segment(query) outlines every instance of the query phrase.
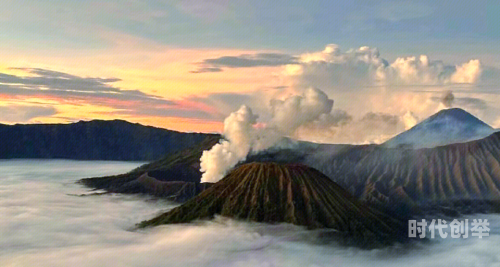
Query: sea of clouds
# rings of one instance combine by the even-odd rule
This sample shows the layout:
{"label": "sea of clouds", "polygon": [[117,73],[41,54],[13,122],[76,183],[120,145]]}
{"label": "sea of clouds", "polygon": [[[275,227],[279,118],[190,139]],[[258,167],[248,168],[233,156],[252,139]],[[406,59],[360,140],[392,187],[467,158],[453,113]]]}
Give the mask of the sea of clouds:
{"label": "sea of clouds", "polygon": [[115,194],[87,196],[77,195],[89,193],[87,188],[74,183],[78,178],[122,173],[136,167],[138,163],[45,160],[0,160],[0,266],[225,266],[408,266],[500,266],[500,257],[498,250],[500,243],[500,215],[476,215],[490,220],[491,236],[482,239],[470,238],[465,240],[447,239],[436,239],[410,247],[395,246],[384,249],[370,251],[340,247],[333,243],[320,242],[316,237],[316,232],[305,231],[303,228],[289,225],[270,225],[241,222],[220,218],[213,221],[187,225],[172,225],[143,230],[133,230],[136,223],[172,208],[175,204],[146,197]]}

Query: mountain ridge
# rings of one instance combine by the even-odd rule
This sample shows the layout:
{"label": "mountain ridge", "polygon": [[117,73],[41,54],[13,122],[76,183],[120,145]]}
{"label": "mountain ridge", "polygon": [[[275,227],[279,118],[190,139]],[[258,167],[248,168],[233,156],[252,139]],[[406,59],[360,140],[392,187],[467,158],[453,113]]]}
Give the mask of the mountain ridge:
{"label": "mountain ridge", "polygon": [[66,124],[18,124],[12,125],[0,124],[0,159],[22,158],[67,159],[90,160],[113,160],[136,161],[155,160],[162,157],[166,154],[172,153],[197,144],[209,136],[219,136],[215,134],[195,133],[184,133],[150,126],[146,126],[136,123],[132,123],[122,120],[92,120]]}

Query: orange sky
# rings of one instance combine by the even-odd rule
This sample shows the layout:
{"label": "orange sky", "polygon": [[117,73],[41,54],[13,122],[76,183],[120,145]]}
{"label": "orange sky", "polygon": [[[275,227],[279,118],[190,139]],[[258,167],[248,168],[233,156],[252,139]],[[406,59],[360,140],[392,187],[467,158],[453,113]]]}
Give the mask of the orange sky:
{"label": "orange sky", "polygon": [[[117,78],[121,80],[110,84],[123,90],[138,90],[144,93],[169,100],[177,101],[180,109],[203,110],[210,113],[213,108],[186,99],[193,96],[202,97],[216,93],[245,93],[258,91],[262,87],[279,85],[279,81],[276,77],[280,69],[275,67],[240,68],[226,69],[222,72],[204,73],[192,73],[204,59],[249,53],[253,53],[257,51],[210,49],[189,49],[173,48],[137,38],[116,35],[109,37],[112,41],[109,48],[74,52],[72,56],[67,55],[72,51],[65,50],[60,53],[51,51],[48,55],[39,50],[31,52],[12,48],[0,51],[1,64],[0,72],[20,76],[31,76],[29,72],[11,68],[39,68],[62,72],[81,77]],[[28,123],[40,122],[63,123],[77,120],[104,119],[120,119],[182,131],[198,131],[209,132],[222,130],[222,122],[220,118],[209,119],[185,118],[177,116],[165,116],[122,114],[112,105],[95,104],[92,100],[64,98],[57,96],[41,96],[19,97],[0,94],[0,106],[17,105],[49,105],[57,110],[57,114],[50,116],[30,119]]]}

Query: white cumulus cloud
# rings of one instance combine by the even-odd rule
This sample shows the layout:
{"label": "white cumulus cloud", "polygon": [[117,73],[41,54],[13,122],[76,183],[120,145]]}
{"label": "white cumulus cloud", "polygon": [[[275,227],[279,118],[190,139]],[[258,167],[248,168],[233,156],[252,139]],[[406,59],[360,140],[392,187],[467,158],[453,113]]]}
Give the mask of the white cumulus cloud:
{"label": "white cumulus cloud", "polygon": [[291,64],[285,68],[285,73],[294,78],[298,85],[318,82],[322,84],[328,84],[332,87],[355,85],[371,85],[375,84],[394,85],[402,85],[414,84],[425,85],[434,85],[456,83],[477,83],[482,75],[482,68],[479,60],[471,60],[460,65],[447,65],[440,61],[433,61],[426,55],[403,57],[399,57],[391,63],[380,56],[378,49],[365,46],[355,49],[351,49],[344,52],[335,44],[328,44],[323,51],[300,54],[298,64]]}

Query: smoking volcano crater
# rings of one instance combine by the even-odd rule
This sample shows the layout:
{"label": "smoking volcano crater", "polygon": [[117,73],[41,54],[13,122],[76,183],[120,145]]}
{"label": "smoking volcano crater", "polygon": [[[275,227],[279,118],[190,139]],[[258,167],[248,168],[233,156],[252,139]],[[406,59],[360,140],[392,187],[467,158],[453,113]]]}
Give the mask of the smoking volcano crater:
{"label": "smoking volcano crater", "polygon": [[404,222],[390,217],[378,211],[372,209],[358,201],[349,193],[323,174],[315,169],[299,164],[250,163],[239,166],[233,170],[221,180],[192,199],[181,205],[151,220],[142,222],[139,227],[157,226],[163,224],[186,223],[197,220],[210,219],[217,215],[249,221],[271,223],[289,223],[304,226],[309,229],[326,228],[334,229],[329,236],[340,237],[339,241],[346,241],[350,244],[369,247],[391,243],[403,239],[407,235]]}

